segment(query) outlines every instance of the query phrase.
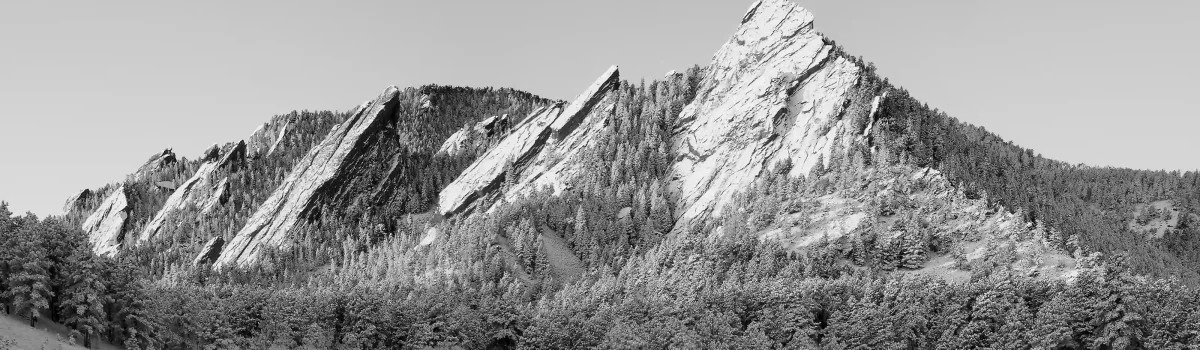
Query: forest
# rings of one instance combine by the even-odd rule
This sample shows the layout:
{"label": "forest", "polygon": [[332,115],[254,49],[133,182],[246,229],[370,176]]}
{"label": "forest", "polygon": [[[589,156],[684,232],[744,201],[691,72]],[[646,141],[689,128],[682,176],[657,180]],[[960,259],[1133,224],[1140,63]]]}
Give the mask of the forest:
{"label": "forest", "polygon": [[[212,237],[230,238],[286,175],[286,171],[350,112],[300,112],[279,116],[300,123],[277,154],[251,159],[229,179],[238,190],[226,206],[212,214],[187,213],[157,241],[129,247],[114,258],[95,256],[79,224],[97,199],[62,217],[15,215],[0,203],[0,242],[0,278],[4,312],[26,318],[32,326],[46,319],[69,326],[85,347],[100,339],[132,349],[419,349],[423,348],[564,349],[820,348],[825,349],[1186,349],[1200,347],[1200,224],[1188,220],[1200,205],[1200,174],[1076,166],[1050,160],[931,108],[874,74],[873,65],[838,51],[863,67],[860,101],[888,92],[875,116],[860,108],[846,114],[857,132],[873,122],[868,144],[845,150],[804,177],[787,176],[790,164],[780,164],[734,200],[736,209],[708,224],[674,230],[675,204],[667,190],[674,118],[696,95],[706,68],[697,66],[652,82],[621,82],[616,105],[599,142],[588,146],[587,175],[561,196],[542,191],[476,215],[437,221],[428,213],[439,191],[481,154],[439,155],[433,151],[454,131],[499,114],[522,116],[552,102],[517,90],[429,86],[405,90],[395,127],[396,145],[363,159],[389,160],[361,169],[361,181],[329,196],[330,206],[313,209],[295,244],[272,252],[254,268],[213,270],[192,260],[202,245]],[[832,198],[857,203],[848,210],[889,227],[865,226],[836,235],[824,233],[806,244],[763,238],[763,232],[782,229],[817,230],[814,218],[831,210]],[[171,191],[151,185],[157,180],[189,177],[198,164],[186,159],[125,183],[140,205],[130,215],[133,229],[142,226]],[[1140,204],[1172,199],[1183,218],[1161,237],[1149,237],[1128,227]],[[1077,260],[1071,279],[1035,277],[1014,266],[1031,250]],[[930,260],[947,256],[966,273],[958,281],[925,272]],[[997,247],[983,257],[963,257],[960,250],[974,240]],[[879,184],[894,180],[899,190],[888,196],[873,196]],[[979,232],[948,229],[969,220]],[[929,174],[934,169],[942,176],[917,180],[909,174]],[[441,233],[432,243],[422,242],[432,228]]]}

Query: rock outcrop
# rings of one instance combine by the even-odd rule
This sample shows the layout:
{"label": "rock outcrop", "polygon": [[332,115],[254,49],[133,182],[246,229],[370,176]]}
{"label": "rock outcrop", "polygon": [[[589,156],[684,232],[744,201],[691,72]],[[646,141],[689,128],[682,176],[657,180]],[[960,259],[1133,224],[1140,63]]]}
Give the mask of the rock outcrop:
{"label": "rock outcrop", "polygon": [[450,136],[439,148],[436,154],[446,156],[456,156],[470,152],[480,152],[485,151],[490,144],[490,140],[502,135],[511,129],[511,120],[507,114],[490,117],[472,126],[466,126],[460,129]]}
{"label": "rock outcrop", "polygon": [[177,188],[168,198],[162,207],[145,227],[139,236],[137,242],[141,243],[154,239],[165,224],[177,215],[191,207],[202,207],[206,213],[225,201],[222,197],[227,198],[228,175],[239,170],[244,165],[247,149],[245,141],[225,146],[221,151],[212,148],[204,153],[203,163],[193,176]]}
{"label": "rock outcrop", "polygon": [[86,232],[96,254],[106,256],[112,256],[117,253],[124,240],[124,230],[129,214],[130,206],[124,186],[113,192],[85,221],[82,226],[82,230]]}
{"label": "rock outcrop", "polygon": [[853,137],[841,137],[851,127],[841,119],[849,93],[858,83],[859,69],[855,64],[833,54],[834,47],[813,30],[813,17],[808,11],[787,0],[762,0],[751,6],[736,33],[715,55],[702,80],[698,95],[680,114],[672,135],[673,148],[670,189],[676,199],[677,228],[686,227],[695,220],[717,215],[735,192],[744,191],[762,172],[787,159],[793,164],[791,176],[804,175],[822,159],[829,159],[836,142],[849,142]]}
{"label": "rock outcrop", "polygon": [[219,256],[225,242],[222,236],[217,236],[210,239],[201,249],[199,253],[192,263],[193,266],[211,263],[215,261]]}
{"label": "rock outcrop", "polygon": [[395,123],[400,91],[394,86],[388,88],[377,98],[364,104],[347,120],[332,130],[321,143],[311,149],[293,168],[285,180],[259,208],[232,240],[227,243],[214,264],[215,268],[247,265],[256,262],[260,254],[268,247],[274,248],[286,245],[289,234],[312,208],[319,194],[336,191],[358,164],[363,156],[377,143],[388,142],[389,134],[381,132]]}
{"label": "rock outcrop", "polygon": [[286,137],[291,121],[288,116],[278,116],[259,126],[246,141],[247,143],[247,154],[252,157],[262,157],[272,155]]}
{"label": "rock outcrop", "polygon": [[65,202],[63,208],[63,214],[69,214],[78,211],[86,205],[87,201],[91,199],[94,193],[89,189],[85,189],[68,198]]}
{"label": "rock outcrop", "polygon": [[[447,216],[474,210],[480,203],[499,198],[514,199],[544,187],[553,188],[556,192],[567,188],[570,180],[574,179],[583,169],[579,166],[583,148],[593,143],[601,134],[606,121],[613,113],[616,91],[619,81],[618,67],[612,66],[571,103],[565,106],[558,104],[537,109],[500,142],[482,156],[441,192],[439,198],[439,212]],[[506,193],[500,193],[501,184],[507,181],[517,184]],[[506,179],[514,175],[516,179]]]}
{"label": "rock outcrop", "polygon": [[151,158],[134,173],[131,175],[134,181],[146,179],[158,172],[166,170],[178,162],[176,155],[172,149],[165,149],[164,151],[151,157]]}

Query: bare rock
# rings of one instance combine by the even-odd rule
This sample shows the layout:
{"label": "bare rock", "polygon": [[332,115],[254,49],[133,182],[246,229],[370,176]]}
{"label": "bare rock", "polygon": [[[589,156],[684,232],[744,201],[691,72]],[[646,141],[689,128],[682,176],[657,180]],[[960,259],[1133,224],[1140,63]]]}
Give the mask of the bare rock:
{"label": "bare rock", "polygon": [[139,236],[137,242],[141,243],[154,239],[165,224],[190,207],[204,207],[206,212],[223,202],[221,196],[228,196],[227,189],[228,185],[227,178],[228,174],[238,171],[244,165],[247,149],[245,141],[225,146],[223,151],[217,151],[218,158],[211,152],[206,152],[206,160],[191,178],[178,187],[168,198],[162,207],[145,227]]}
{"label": "bare rock", "polygon": [[315,199],[320,191],[336,191],[335,187],[346,179],[356,166],[366,149],[378,142],[387,142],[388,138],[381,131],[390,123],[394,123],[399,100],[399,89],[393,86],[388,88],[377,98],[362,105],[353,116],[332,130],[319,145],[312,148],[293,168],[286,179],[260,207],[233,239],[229,241],[214,264],[214,268],[249,265],[257,261],[264,249],[284,246],[292,229],[298,225],[313,206]]}
{"label": "bare rock", "polygon": [[506,167],[519,167],[528,162],[546,142],[550,135],[550,123],[562,112],[562,106],[557,105],[549,107],[543,107],[536,110],[507,137],[478,159],[439,194],[439,212],[444,215],[456,214],[465,210],[481,197],[489,195],[499,188],[504,179]]}
{"label": "bare rock", "polygon": [[500,116],[495,116],[489,117],[472,126],[466,126],[458,130],[447,139],[439,148],[436,154],[446,156],[456,156],[472,152],[483,152],[491,144],[491,140],[508,132],[511,128],[511,121],[508,115],[505,114]]}
{"label": "bare rock", "polygon": [[82,230],[86,232],[96,254],[104,256],[113,256],[118,252],[124,240],[124,231],[130,208],[131,208],[123,186],[113,192],[85,221],[82,226]]}
{"label": "bare rock", "polygon": [[853,63],[833,55],[834,47],[813,30],[813,15],[788,0],[762,0],[752,5],[736,33],[715,55],[704,77],[697,97],[681,111],[672,135],[675,164],[671,168],[670,190],[677,199],[677,227],[685,227],[695,220],[717,215],[735,192],[744,191],[762,172],[788,158],[793,165],[791,176],[807,174],[820,159],[829,159],[835,142],[848,142],[851,137],[841,137],[849,127],[840,119],[849,92],[858,82],[859,70]]}
{"label": "bare rock", "polygon": [[209,240],[202,248],[192,263],[193,266],[197,266],[214,262],[219,256],[225,242],[222,236],[216,236]]}
{"label": "bare rock", "polygon": [[277,116],[259,126],[246,141],[248,155],[252,157],[260,157],[272,155],[286,137],[291,121],[288,116]]}
{"label": "bare rock", "polygon": [[93,192],[89,189],[85,189],[70,197],[65,201],[63,209],[64,214],[68,214],[82,209],[93,196]]}
{"label": "bare rock", "polygon": [[231,194],[229,191],[229,181],[228,177],[220,179],[220,182],[211,187],[211,191],[212,195],[208,196],[203,207],[202,213],[207,214],[212,212],[221,206],[227,203]]}
{"label": "bare rock", "polygon": [[[480,203],[499,198],[512,200],[544,187],[551,187],[557,192],[567,188],[569,183],[582,172],[582,149],[595,142],[609,117],[613,114],[617,86],[619,82],[619,72],[616,66],[612,66],[571,103],[565,106],[558,104],[536,110],[495,146],[482,156],[441,192],[439,198],[439,212],[444,215],[454,215],[475,209]],[[501,185],[507,180],[514,185],[505,193],[500,193]]]}
{"label": "bare rock", "polygon": [[165,149],[164,151],[151,157],[145,164],[140,167],[135,173],[131,174],[132,180],[137,181],[147,179],[151,176],[157,173],[168,169],[177,163],[178,159],[172,149]]}

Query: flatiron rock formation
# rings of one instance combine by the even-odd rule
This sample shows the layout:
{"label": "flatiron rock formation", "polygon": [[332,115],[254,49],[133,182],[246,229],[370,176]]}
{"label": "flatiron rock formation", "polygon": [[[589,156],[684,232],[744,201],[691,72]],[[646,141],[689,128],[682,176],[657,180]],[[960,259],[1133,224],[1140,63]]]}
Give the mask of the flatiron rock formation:
{"label": "flatiron rock formation", "polygon": [[225,200],[221,198],[227,195],[228,182],[227,177],[230,173],[238,171],[244,165],[247,149],[246,142],[239,142],[235,144],[226,146],[224,150],[210,149],[204,156],[203,163],[193,176],[177,188],[166,201],[164,205],[142,231],[138,238],[139,243],[154,239],[159,231],[166,222],[174,216],[190,207],[203,207],[207,213]]}
{"label": "flatiron rock formation", "polygon": [[112,192],[109,196],[83,223],[82,230],[87,233],[94,250],[98,255],[111,256],[116,254],[124,240],[124,230],[131,206],[128,200],[124,186]]}
{"label": "flatiron rock formation", "polygon": [[[617,66],[612,66],[571,103],[565,106],[558,104],[536,110],[502,140],[482,156],[441,192],[439,199],[439,212],[444,215],[453,215],[474,209],[484,199],[507,198],[511,200],[545,187],[553,188],[556,192],[567,188],[570,181],[582,170],[580,159],[583,155],[580,150],[594,142],[608,117],[612,115],[619,75]],[[505,180],[517,184],[506,193],[498,193]]]}
{"label": "flatiron rock formation", "polygon": [[670,189],[677,199],[677,229],[695,220],[719,215],[722,207],[735,192],[743,191],[764,171],[785,160],[792,163],[791,176],[807,174],[819,161],[829,159],[836,143],[850,141],[853,137],[841,137],[852,131],[842,116],[849,104],[849,95],[859,82],[859,68],[851,62],[832,54],[834,47],[813,30],[813,15],[788,0],[765,0],[754,4],[744,17],[738,31],[715,55],[703,79],[697,96],[680,114],[672,135],[673,148]]}
{"label": "flatiron rock formation", "polygon": [[236,265],[246,265],[256,261],[265,248],[282,246],[290,232],[313,206],[318,196],[331,191],[356,173],[355,169],[363,166],[358,160],[376,144],[388,142],[388,134],[381,131],[394,124],[400,91],[393,86],[388,88],[377,98],[362,105],[354,115],[331,131],[322,142],[313,148],[293,168],[286,179],[260,207],[231,241],[227,243],[214,263],[215,268]]}

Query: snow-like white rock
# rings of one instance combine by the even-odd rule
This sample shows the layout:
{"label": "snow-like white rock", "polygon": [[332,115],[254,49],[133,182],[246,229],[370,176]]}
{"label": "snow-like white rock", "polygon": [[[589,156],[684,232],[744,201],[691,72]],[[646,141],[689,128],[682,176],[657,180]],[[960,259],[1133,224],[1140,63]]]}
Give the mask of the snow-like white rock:
{"label": "snow-like white rock", "polygon": [[518,167],[527,162],[545,143],[550,135],[550,125],[562,110],[561,105],[537,109],[507,137],[478,159],[439,194],[439,212],[443,215],[451,215],[465,210],[478,199],[489,194],[499,188],[504,176],[506,166]]}
{"label": "snow-like white rock", "polygon": [[121,187],[113,192],[85,221],[82,226],[82,230],[87,232],[94,251],[97,255],[112,256],[117,253],[124,240],[124,227],[128,218],[129,204],[125,191],[125,187]]}
{"label": "snow-like white rock", "polygon": [[291,121],[289,116],[277,116],[260,125],[250,136],[246,141],[248,155],[255,157],[269,156],[274,153],[279,146],[286,137],[288,130],[291,125]]}
{"label": "snow-like white rock", "polygon": [[83,207],[84,204],[93,196],[93,192],[89,189],[84,189],[68,198],[65,202],[63,208],[63,214],[69,214]]}
{"label": "snow-like white rock", "polygon": [[287,238],[292,229],[301,221],[301,215],[309,209],[319,189],[328,184],[337,180],[354,167],[353,161],[356,151],[365,146],[362,141],[385,129],[386,124],[394,121],[400,93],[398,88],[391,86],[375,99],[363,104],[354,115],[336,127],[316,146],[297,162],[283,182],[259,208],[232,240],[227,243],[214,263],[214,269],[229,266],[244,266],[255,263],[264,249],[282,247],[288,243]]}
{"label": "snow-like white rock", "polygon": [[436,153],[436,154],[446,156],[456,156],[469,151],[478,151],[482,148],[488,146],[487,140],[501,135],[509,129],[511,121],[508,114],[489,117],[475,124],[462,127],[445,140]]}
{"label": "snow-like white rock", "polygon": [[840,138],[848,126],[840,117],[849,92],[859,80],[859,69],[853,63],[832,54],[834,47],[813,30],[813,15],[788,0],[764,0],[755,3],[747,13],[735,35],[715,55],[704,77],[697,97],[681,111],[672,135],[675,162],[672,167],[670,189],[677,199],[677,227],[685,227],[695,220],[717,215],[735,192],[743,191],[764,171],[785,159],[791,159],[793,176],[805,174],[814,167],[819,159],[828,160],[836,142],[848,142],[850,138]]}
{"label": "snow-like white rock", "polygon": [[[501,197],[507,200],[513,200],[544,187],[549,187],[558,192],[568,187],[570,182],[582,172],[582,150],[596,141],[614,108],[616,87],[619,83],[619,70],[613,65],[573,101],[565,106],[559,105],[537,110],[488,152],[482,156],[441,192],[439,199],[439,212],[444,215],[452,215],[473,209],[480,199]],[[509,181],[515,184],[505,193],[500,193],[501,183]],[[507,176],[517,176],[507,181]]]}
{"label": "snow-like white rock", "polygon": [[236,171],[244,160],[246,154],[247,146],[245,142],[239,142],[224,149],[223,155],[218,151],[219,157],[212,157],[212,152],[206,152],[208,161],[203,164],[194,175],[175,190],[154,217],[144,228],[137,240],[138,244],[154,239],[163,226],[178,214],[190,207],[204,207],[206,212],[214,208],[222,202],[221,197],[226,194],[222,190],[221,184],[228,185],[226,176],[230,172]]}

